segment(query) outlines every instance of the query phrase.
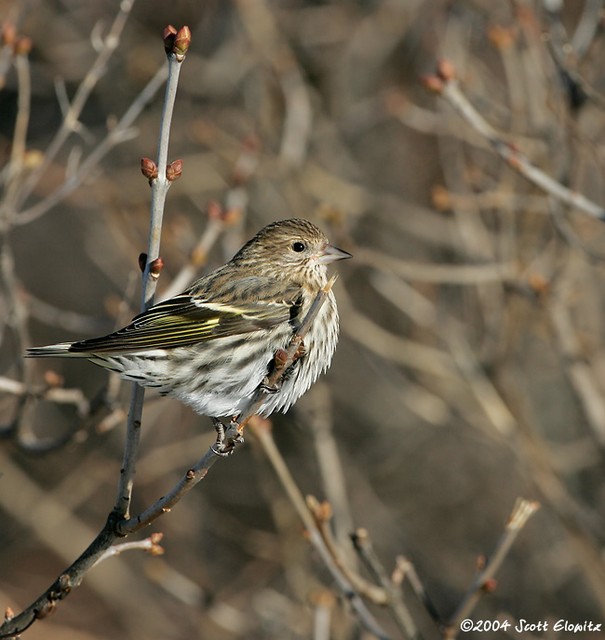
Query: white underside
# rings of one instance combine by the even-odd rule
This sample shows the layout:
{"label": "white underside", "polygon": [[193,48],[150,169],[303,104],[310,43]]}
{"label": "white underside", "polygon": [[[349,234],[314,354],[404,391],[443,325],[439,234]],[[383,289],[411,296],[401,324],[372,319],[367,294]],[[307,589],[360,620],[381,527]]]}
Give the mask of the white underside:
{"label": "white underside", "polygon": [[[199,414],[218,417],[234,417],[245,409],[252,396],[264,380],[277,349],[287,347],[292,335],[290,325],[285,325],[266,332],[252,332],[242,345],[242,336],[222,338],[212,341],[212,348],[221,350],[220,358],[208,363],[208,343],[174,349],[169,352],[160,349],[125,355],[92,354],[88,356],[92,362],[119,372],[122,378],[135,381],[143,386],[157,388],[161,393],[177,398],[194,409]],[[336,345],[338,334],[338,319],[334,297],[330,295],[304,340],[306,355],[298,361],[277,392],[267,394],[259,413],[268,415],[275,411],[285,411],[310,387],[320,374],[329,367]],[[317,328],[322,322],[332,327],[327,336],[318,339]],[[178,367],[169,366],[169,357],[173,365],[176,358],[180,362]],[[325,323],[327,313],[332,321]]]}

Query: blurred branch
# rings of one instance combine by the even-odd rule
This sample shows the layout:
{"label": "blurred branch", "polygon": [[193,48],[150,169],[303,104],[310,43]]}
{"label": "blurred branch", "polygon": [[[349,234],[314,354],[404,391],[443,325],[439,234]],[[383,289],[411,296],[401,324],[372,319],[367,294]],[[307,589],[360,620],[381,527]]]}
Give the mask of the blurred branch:
{"label": "blurred branch", "polygon": [[92,315],[88,315],[76,312],[70,309],[63,309],[53,305],[27,292],[25,296],[30,318],[35,319],[44,324],[62,329],[68,332],[79,333],[86,335],[105,332],[107,333],[111,325],[105,320]]}
{"label": "blurred branch", "polygon": [[572,106],[579,106],[587,97],[591,100],[601,109],[605,109],[605,99],[579,72],[577,68],[581,58],[588,49],[597,32],[603,7],[603,0],[589,0],[584,3],[583,11],[575,32],[570,40],[560,14],[561,4],[558,11],[551,10],[544,12],[550,21],[549,30],[545,38],[552,56],[561,73],[565,77]]}
{"label": "blurred branch", "polygon": [[[14,349],[19,353],[23,353],[28,343],[27,310],[20,295],[18,279],[15,269],[13,249],[8,235],[14,220],[14,209],[25,159],[27,132],[30,114],[31,88],[30,70],[28,56],[32,41],[18,36],[14,32],[12,47],[17,74],[18,92],[17,112],[9,161],[5,174],[6,186],[0,204],[0,287],[4,294],[8,312],[0,325],[0,343],[4,342],[6,327],[10,330],[15,339]],[[21,358],[17,358],[16,367],[19,375],[24,381],[31,365],[23,362]],[[18,417],[14,424],[18,423]]]}
{"label": "blurred branch", "polygon": [[388,637],[378,624],[355,588],[337,565],[329,551],[303,496],[299,489],[273,439],[268,421],[260,419],[256,419],[250,422],[250,428],[258,440],[264,452],[274,469],[289,499],[305,527],[310,542],[319,555],[343,595],[349,603],[357,616],[362,626],[381,640],[388,640]]}
{"label": "blurred branch", "polygon": [[200,268],[206,263],[210,249],[217,241],[225,226],[224,217],[218,206],[210,204],[208,208],[208,222],[202,234],[196,243],[189,256],[189,260],[172,280],[170,284],[162,293],[162,299],[168,299],[177,295],[186,289],[195,278]]}
{"label": "blurred branch", "polygon": [[412,562],[407,557],[401,556],[397,556],[395,568],[392,574],[391,580],[395,586],[401,586],[406,579],[417,598],[422,604],[433,620],[438,623],[442,622],[439,614],[420,579]]}
{"label": "blurred branch", "polygon": [[12,395],[26,397],[32,397],[60,404],[70,404],[75,406],[78,412],[79,416],[83,417],[89,413],[90,405],[81,389],[77,388],[65,388],[56,386],[44,385],[31,387],[20,381],[0,376],[0,392],[8,393]]}
{"label": "blurred branch", "polygon": [[390,578],[379,559],[375,551],[368,531],[364,529],[357,529],[351,536],[352,543],[366,567],[386,594],[389,608],[400,630],[409,638],[422,638],[410,611],[404,600],[400,585]]}
{"label": "blurred branch", "polygon": [[476,401],[483,411],[494,429],[501,435],[505,437],[512,437],[516,430],[516,420],[510,409],[492,382],[487,375],[476,354],[469,344],[462,327],[454,319],[444,326],[440,326],[453,358],[462,376],[466,381]]}
{"label": "blurred branch", "polygon": [[279,157],[288,166],[296,168],[301,166],[306,158],[313,116],[308,90],[295,56],[282,36],[272,11],[265,0],[250,3],[246,0],[237,0],[236,5],[240,18],[255,48],[266,62],[271,65],[279,81],[285,105],[285,114],[282,128]]}
{"label": "blurred branch", "polygon": [[89,177],[92,171],[108,153],[114,147],[130,140],[133,136],[132,125],[166,80],[167,72],[166,66],[162,65],[156,72],[122,117],[108,133],[98,146],[80,163],[75,171],[65,178],[61,185],[41,201],[22,211],[15,217],[15,225],[23,225],[28,224],[46,213],[80,186],[85,179]]}
{"label": "blurred branch", "polygon": [[[46,151],[42,162],[30,175],[21,187],[15,205],[16,209],[22,207],[72,132],[77,132],[82,126],[79,120],[81,113],[93,90],[100,79],[107,71],[107,64],[120,43],[122,33],[133,6],[135,0],[123,0],[119,5],[119,10],[111,26],[95,61],[80,84],[68,109],[63,115],[63,122]],[[37,217],[30,208],[28,213],[31,219]],[[21,220],[21,224],[29,221],[27,216]]]}
{"label": "blurred branch", "polygon": [[336,600],[331,592],[326,590],[319,593],[313,598],[314,612],[314,626],[312,640],[330,640],[331,636],[330,632],[332,615],[336,604]]}
{"label": "blurred branch", "polygon": [[569,189],[548,175],[531,162],[514,144],[507,141],[492,127],[474,107],[463,92],[455,76],[455,69],[451,63],[442,60],[438,68],[438,75],[425,78],[426,86],[444,98],[474,130],[487,140],[495,151],[514,169],[535,185],[569,206],[605,222],[605,209],[583,195]]}
{"label": "blurred branch", "polygon": [[388,594],[385,589],[370,582],[348,566],[343,557],[341,551],[332,534],[330,527],[330,522],[332,518],[332,506],[327,502],[319,502],[314,496],[308,495],[306,499],[306,506],[313,518],[316,527],[335,565],[359,595],[378,605],[384,606],[389,604]]}
{"label": "blurred branch", "polygon": [[[338,440],[333,428],[333,403],[328,384],[323,381],[317,381],[307,393],[307,397],[303,400],[302,409],[309,407],[307,420],[313,434],[313,439],[315,450],[325,494],[333,512],[332,522],[334,527],[335,537],[339,545],[343,547],[353,526],[344,467],[341,458],[341,452],[338,444]],[[354,558],[346,558],[352,562]]]}
{"label": "blurred branch", "polygon": [[509,437],[515,433],[516,427],[515,417],[486,373],[478,356],[469,343],[464,327],[459,321],[442,311],[438,313],[435,305],[401,280],[387,274],[378,274],[372,280],[376,289],[383,297],[409,317],[421,327],[430,329],[448,348],[448,353],[460,374],[459,381],[464,381],[478,405],[488,419],[491,426],[501,435]]}
{"label": "blurred branch", "polygon": [[24,165],[28,125],[30,116],[31,100],[31,81],[28,55],[29,47],[15,55],[15,66],[17,71],[18,93],[17,115],[16,117],[11,150],[6,179],[6,190],[2,202],[1,224],[4,229],[8,228],[13,221],[20,180]]}
{"label": "blurred branch", "polygon": [[385,329],[367,316],[355,309],[344,291],[340,291],[339,299],[339,306],[343,320],[343,332],[349,337],[363,346],[371,352],[393,362],[452,381],[456,379],[455,365],[450,355],[445,351],[403,337]]}
{"label": "blurred branch", "polygon": [[569,280],[564,280],[561,286],[547,307],[557,343],[565,365],[565,371],[580,403],[587,421],[596,440],[602,448],[605,448],[605,402],[603,398],[603,392],[598,383],[597,376],[590,363],[589,357],[581,347],[581,340],[572,318],[569,306],[569,300],[573,293]]}
{"label": "blurred branch", "polygon": [[416,263],[389,256],[371,249],[360,247],[355,249],[355,258],[364,264],[388,270],[408,280],[420,282],[433,282],[447,284],[472,285],[487,282],[513,280],[517,273],[517,265],[511,261],[510,262],[462,265],[458,264],[430,264]]}
{"label": "blurred branch", "polygon": [[494,590],[496,585],[494,577],[517,537],[529,519],[539,508],[539,503],[526,500],[522,498],[518,498],[511,514],[506,524],[505,529],[493,553],[484,565],[479,567],[479,571],[468,591],[448,623],[444,631],[444,640],[450,640],[456,637],[460,630],[460,623],[469,616],[484,593]]}
{"label": "blurred branch", "polygon": [[371,583],[363,578],[349,567],[342,557],[341,551],[333,538],[329,525],[332,513],[329,503],[319,503],[313,496],[307,496],[307,506],[314,518],[316,525],[335,564],[358,593],[375,604],[388,607],[403,636],[411,640],[421,640],[422,636],[417,627],[410,612],[404,602],[399,591],[388,578],[377,558],[369,549],[370,545],[368,533],[360,530],[350,535],[354,546],[358,552],[362,546],[365,552],[359,554],[366,562],[371,554],[370,570],[379,585]]}

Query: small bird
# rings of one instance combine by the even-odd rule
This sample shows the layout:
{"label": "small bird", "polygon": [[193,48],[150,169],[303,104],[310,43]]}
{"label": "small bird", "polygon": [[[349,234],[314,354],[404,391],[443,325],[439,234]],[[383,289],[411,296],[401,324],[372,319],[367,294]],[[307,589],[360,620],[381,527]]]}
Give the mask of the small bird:
{"label": "small bird", "polygon": [[[351,254],[331,245],[321,230],[305,219],[288,219],[269,224],[239,250],[228,263],[198,280],[181,294],[157,304],[135,317],[128,326],[102,337],[31,348],[26,352],[29,357],[82,357],[145,387],[152,387],[189,405],[198,413],[214,419],[237,416],[270,372],[276,351],[287,347],[321,288],[327,284],[326,265],[334,261],[350,258]],[[334,295],[331,290],[304,340],[304,353],[286,371],[278,388],[270,390],[259,410],[259,414],[267,416],[276,411],[286,411],[330,365],[338,341],[339,319]]]}

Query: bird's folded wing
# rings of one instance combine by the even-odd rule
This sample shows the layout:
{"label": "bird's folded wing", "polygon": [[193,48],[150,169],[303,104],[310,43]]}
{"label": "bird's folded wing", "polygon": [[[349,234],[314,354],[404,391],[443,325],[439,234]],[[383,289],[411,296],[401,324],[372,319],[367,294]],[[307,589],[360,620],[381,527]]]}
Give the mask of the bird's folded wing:
{"label": "bird's folded wing", "polygon": [[262,329],[266,329],[291,321],[296,302],[291,300],[282,300],[258,301],[237,305],[205,300],[187,293],[158,304],[134,318],[128,326],[107,336],[75,342],[68,351],[75,352],[135,352],[141,350],[172,348],[192,345],[206,340],[249,333]]}

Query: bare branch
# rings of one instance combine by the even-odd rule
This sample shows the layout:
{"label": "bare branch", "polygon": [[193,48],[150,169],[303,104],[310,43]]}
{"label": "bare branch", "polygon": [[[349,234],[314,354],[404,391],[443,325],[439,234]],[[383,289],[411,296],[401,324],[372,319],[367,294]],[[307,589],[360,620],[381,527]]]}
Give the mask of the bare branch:
{"label": "bare branch", "polygon": [[133,6],[135,0],[123,0],[119,6],[119,10],[107,35],[103,41],[103,45],[94,63],[80,84],[70,105],[64,116],[62,124],[45,153],[43,161],[29,177],[20,190],[18,198],[15,204],[16,208],[21,207],[32,192],[70,135],[77,127],[81,113],[94,88],[102,76],[106,73],[109,60],[119,45],[122,33]]}
{"label": "bare branch", "polygon": [[[168,75],[161,119],[157,158],[157,177],[150,182],[152,191],[151,195],[150,226],[146,259],[143,270],[142,281],[141,310],[143,311],[153,305],[157,279],[160,272],[155,270],[160,254],[160,242],[165,200],[172,181],[167,174],[167,162],[171,123],[181,66],[184,56],[180,56],[172,50],[167,50],[168,66]],[[140,431],[145,389],[133,382],[127,425],[127,431],[122,465],[114,511],[124,519],[128,520],[140,437]]]}
{"label": "bare branch", "polygon": [[448,623],[444,631],[444,640],[454,639],[460,630],[460,623],[470,615],[482,595],[491,588],[494,577],[501,565],[515,540],[529,519],[539,508],[539,504],[519,497],[506,524],[505,529],[493,553],[475,578],[466,595],[463,599]]}
{"label": "bare branch", "polygon": [[46,213],[58,203],[79,187],[111,149],[129,139],[128,131],[136,119],[153,98],[166,79],[167,69],[163,64],[156,72],[119,121],[111,130],[97,147],[90,153],[73,174],[67,177],[57,189],[42,200],[28,208],[21,210],[15,220],[15,225],[24,225],[30,223]]}
{"label": "bare branch", "polygon": [[126,551],[137,550],[142,550],[147,552],[154,556],[161,555],[165,552],[164,551],[160,544],[163,534],[159,533],[155,533],[150,536],[142,540],[112,545],[97,559],[95,564],[93,567],[108,559],[115,557]]}
{"label": "bare branch", "polygon": [[462,117],[478,133],[489,142],[492,147],[511,167],[537,186],[569,206],[601,220],[605,220],[605,209],[582,194],[573,191],[561,184],[532,163],[527,156],[523,153],[512,143],[505,140],[483,117],[474,107],[463,92],[453,70],[452,66],[448,63],[441,63],[439,76],[427,78],[427,85],[445,99]]}
{"label": "bare branch", "polygon": [[274,441],[270,430],[267,426],[266,421],[255,420],[250,422],[250,427],[258,439],[265,454],[272,465],[286,493],[307,531],[308,539],[315,549],[337,585],[339,590],[349,603],[363,627],[375,635],[380,640],[387,640],[388,637],[377,622],[350,581],[337,565],[329,551],[303,496],[299,489]]}

